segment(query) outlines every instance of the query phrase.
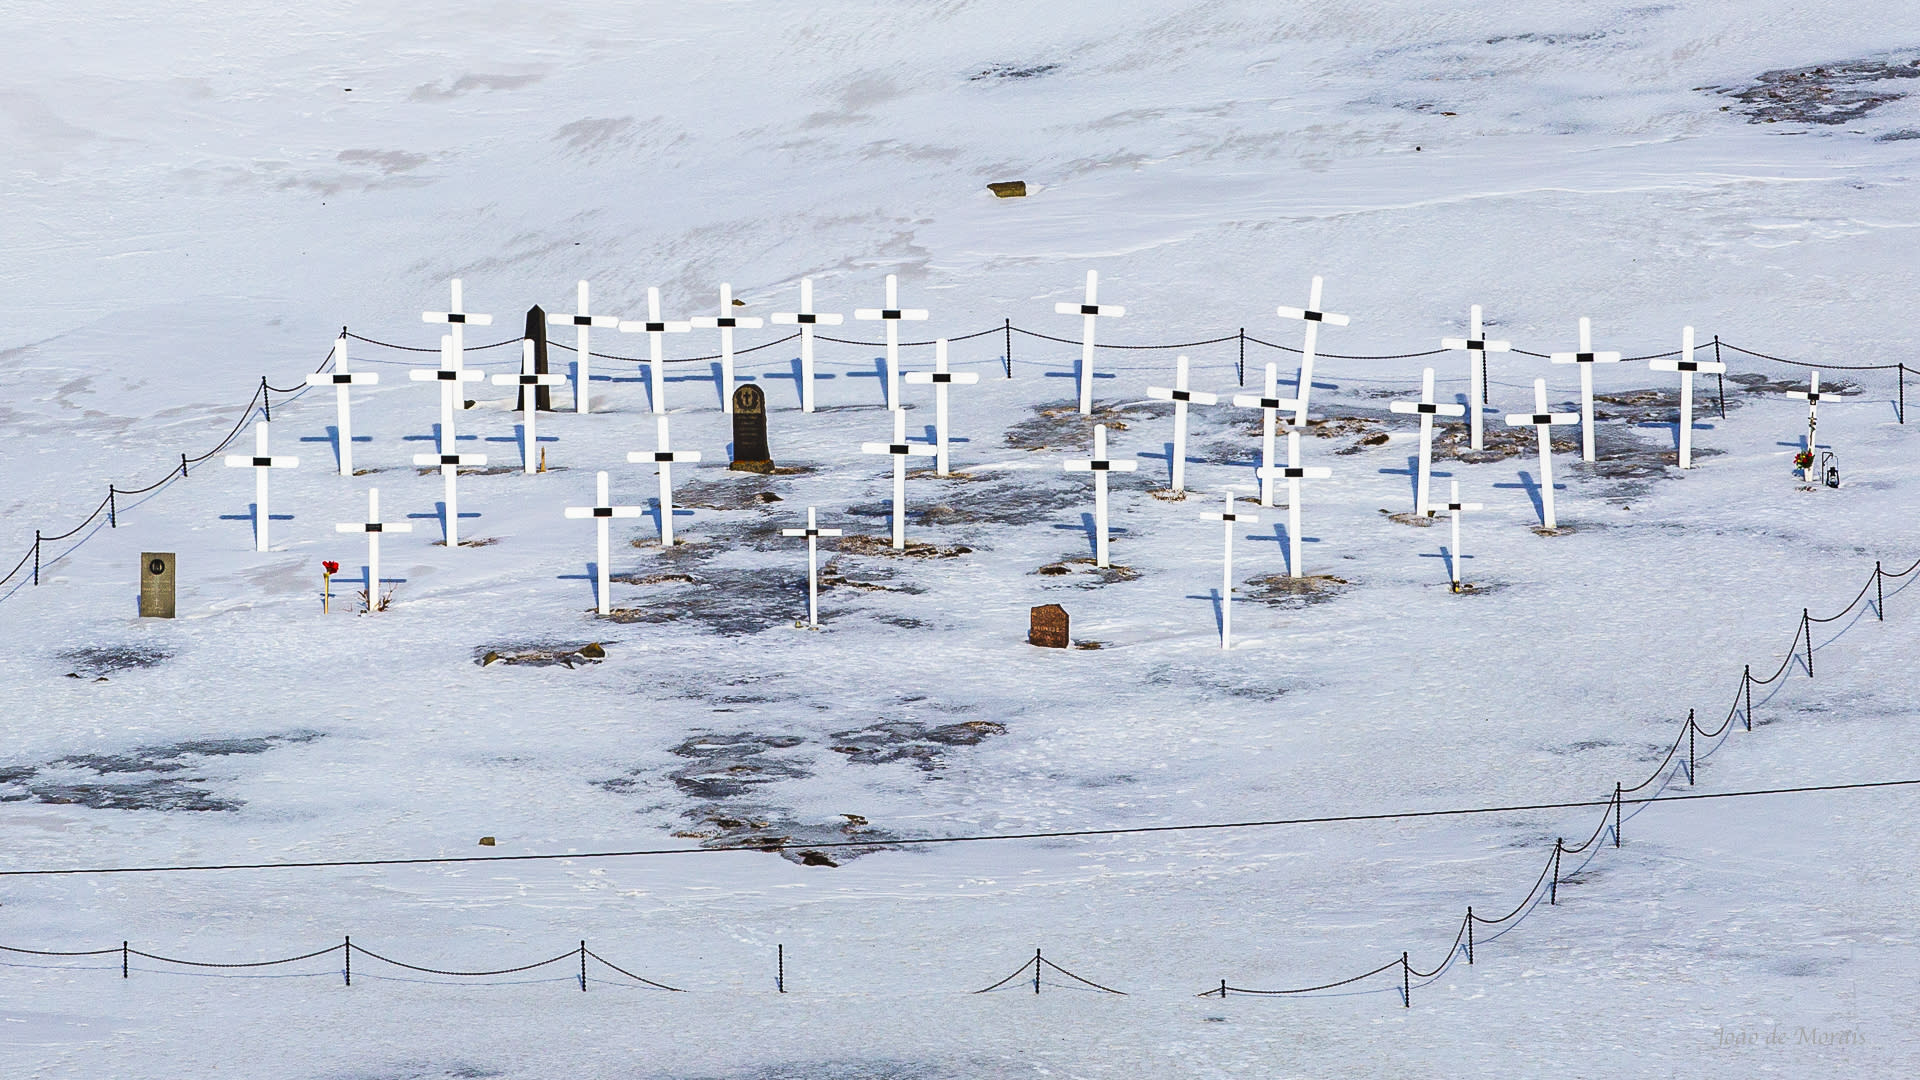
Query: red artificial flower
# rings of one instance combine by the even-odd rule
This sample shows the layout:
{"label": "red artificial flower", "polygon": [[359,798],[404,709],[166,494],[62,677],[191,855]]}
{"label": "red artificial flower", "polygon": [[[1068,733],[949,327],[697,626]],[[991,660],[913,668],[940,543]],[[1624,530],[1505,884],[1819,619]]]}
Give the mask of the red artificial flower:
{"label": "red artificial flower", "polygon": [[323,561],[322,565],[327,574],[330,575],[338,573],[340,565],[337,561]]}

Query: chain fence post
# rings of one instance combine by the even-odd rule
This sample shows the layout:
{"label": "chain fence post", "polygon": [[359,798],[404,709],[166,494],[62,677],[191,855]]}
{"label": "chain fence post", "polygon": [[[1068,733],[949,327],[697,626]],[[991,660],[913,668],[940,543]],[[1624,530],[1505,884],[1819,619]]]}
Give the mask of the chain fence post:
{"label": "chain fence post", "polygon": [[587,992],[587,956],[586,941],[582,939],[579,946],[579,979],[581,992]]}
{"label": "chain fence post", "polygon": [[347,988],[352,986],[352,977],[351,960],[353,948],[350,935],[343,937],[344,975],[344,981]]}
{"label": "chain fence post", "polygon": [[1900,424],[1904,425],[1904,378],[1906,369],[1903,361],[1898,364],[1899,370],[1898,381],[1899,389],[1897,403],[1897,413]]}
{"label": "chain fence post", "polygon": [[271,408],[270,393],[267,378],[263,375],[260,381],[260,391],[265,420],[271,423]]}
{"label": "chain fence post", "polygon": [[122,970],[123,980],[129,978],[129,942],[123,939],[122,948]]}
{"label": "chain fence post", "polygon": [[1240,327],[1238,334],[1238,355],[1237,368],[1238,382],[1241,387],[1245,387],[1245,354],[1246,342],[1245,327]]}
{"label": "chain fence post", "polygon": [[1469,904],[1467,909],[1466,920],[1466,935],[1467,957],[1470,966],[1474,965],[1474,939],[1473,932],[1474,918],[1472,908]]}
{"label": "chain fence post", "polygon": [[1752,729],[1752,689],[1753,681],[1751,675],[1751,664],[1745,666],[1743,674],[1743,690],[1745,698],[1745,705],[1743,717],[1746,731],[1750,733]]}
{"label": "chain fence post", "polygon": [[1403,951],[1402,957],[1403,979],[1403,1008],[1410,1008],[1410,965],[1407,952]]}
{"label": "chain fence post", "polygon": [[1806,646],[1806,661],[1808,673],[1810,678],[1814,677],[1813,656],[1813,644],[1811,634],[1811,627],[1810,610],[1803,607],[1803,629]]}
{"label": "chain fence post", "polygon": [[776,984],[777,992],[784,994],[784,944],[777,944],[777,961]]}
{"label": "chain fence post", "polygon": [[1006,378],[1012,380],[1011,331],[1010,318],[1003,318],[1004,348],[1003,358]]}
{"label": "chain fence post", "polygon": [[1695,710],[1689,709],[1688,730],[1689,752],[1688,766],[1689,786],[1697,785],[1696,735]]}
{"label": "chain fence post", "polygon": [[[1718,399],[1719,415],[1722,420],[1726,419],[1724,391],[1724,371],[1716,372],[1716,377],[1718,385]],[[1721,344],[1720,337],[1716,333],[1713,343],[1716,363],[1724,366],[1721,356]]]}
{"label": "chain fence post", "polygon": [[1884,590],[1882,564],[1877,560],[1874,574],[1876,589],[1876,614],[1879,621],[1884,621]]}
{"label": "chain fence post", "polygon": [[1561,858],[1564,843],[1563,838],[1556,838],[1553,856],[1553,868],[1550,886],[1550,905],[1557,905],[1557,885],[1560,878]]}
{"label": "chain fence post", "polygon": [[1040,948],[1036,947],[1035,956],[1033,961],[1034,969],[1034,994],[1040,995],[1041,979],[1041,952]]}
{"label": "chain fence post", "polygon": [[1614,833],[1615,845],[1617,849],[1621,846],[1622,812],[1622,806],[1623,794],[1621,784],[1617,780],[1614,801],[1615,815],[1616,819]]}
{"label": "chain fence post", "polygon": [[186,454],[182,451],[181,456],[181,475],[183,479],[188,478],[188,459]]}
{"label": "chain fence post", "polygon": [[1219,992],[1220,997],[1224,1000],[1228,995],[1228,989],[1227,982],[1223,977],[1220,981]]}
{"label": "chain fence post", "polygon": [[36,529],[33,550],[33,583],[36,587],[40,582],[40,569],[42,540],[41,535],[41,530]]}
{"label": "chain fence post", "polygon": [[116,488],[114,484],[110,483],[109,490],[109,498],[107,502],[109,513],[109,518],[110,528],[117,528],[117,515]]}

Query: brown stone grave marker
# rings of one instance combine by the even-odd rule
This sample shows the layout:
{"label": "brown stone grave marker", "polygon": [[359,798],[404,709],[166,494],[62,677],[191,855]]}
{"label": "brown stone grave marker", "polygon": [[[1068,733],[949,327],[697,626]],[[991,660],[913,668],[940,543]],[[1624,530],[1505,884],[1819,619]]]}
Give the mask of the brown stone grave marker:
{"label": "brown stone grave marker", "polygon": [[176,585],[175,553],[143,552],[140,557],[141,562],[139,614],[143,618],[174,618],[176,613],[175,597]]}
{"label": "brown stone grave marker", "polygon": [[767,430],[766,404],[764,391],[756,385],[748,384],[737,387],[733,395],[733,443],[730,470],[772,473],[775,467],[771,459]]}
{"label": "brown stone grave marker", "polygon": [[1030,628],[1028,640],[1031,645],[1052,648],[1068,648],[1070,644],[1068,613],[1058,604],[1033,606],[1030,610]]}

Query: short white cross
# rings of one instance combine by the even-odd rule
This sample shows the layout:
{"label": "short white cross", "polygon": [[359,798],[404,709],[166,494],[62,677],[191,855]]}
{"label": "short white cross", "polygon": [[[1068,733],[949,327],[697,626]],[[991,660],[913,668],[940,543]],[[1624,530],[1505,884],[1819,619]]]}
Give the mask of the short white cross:
{"label": "short white cross", "polygon": [[1441,347],[1451,350],[1466,350],[1469,354],[1469,387],[1470,449],[1483,450],[1483,414],[1486,395],[1485,380],[1485,354],[1489,352],[1510,352],[1511,345],[1509,341],[1485,339],[1482,327],[1482,309],[1480,305],[1471,305],[1470,310],[1469,330],[1467,338],[1443,338]]}
{"label": "short white cross", "polygon": [[1300,480],[1305,479],[1326,479],[1331,477],[1331,470],[1324,467],[1301,467],[1300,437],[1298,430],[1288,430],[1288,465],[1283,468],[1264,467],[1259,472],[1261,479],[1285,479],[1288,484],[1289,577],[1303,577],[1301,553],[1301,532],[1300,521],[1301,501]]}
{"label": "short white cross", "polygon": [[807,525],[804,529],[787,528],[782,530],[783,536],[807,538],[808,548],[808,620],[810,625],[817,629],[819,625],[817,603],[818,574],[817,565],[817,537],[837,537],[843,534],[841,529],[818,528],[815,508],[810,506],[808,510]]}
{"label": "short white cross", "polygon": [[1125,315],[1124,305],[1101,305],[1096,302],[1097,290],[1097,271],[1089,270],[1086,277],[1085,296],[1083,303],[1056,302],[1056,313],[1083,315],[1082,346],[1079,386],[1079,408],[1082,415],[1089,415],[1092,410],[1096,321],[1098,317],[1120,317]]}
{"label": "short white cross", "polygon": [[451,442],[443,442],[439,454],[422,453],[414,455],[414,464],[421,467],[439,467],[444,479],[445,521],[446,545],[449,550],[456,549],[459,543],[458,536],[457,471],[460,466],[484,466],[487,461],[486,455],[449,452]]}
{"label": "short white cross", "polygon": [[365,522],[347,523],[337,523],[335,527],[338,533],[364,532],[368,541],[367,591],[368,612],[371,613],[380,609],[380,540],[383,533],[392,532],[412,532],[411,523],[385,523],[380,520],[378,488],[370,488],[368,495],[368,512]]}
{"label": "short white cross", "polygon": [[722,283],[720,287],[720,316],[694,316],[691,321],[692,326],[703,328],[718,328],[721,332],[722,391],[723,413],[733,412],[734,374],[734,345],[733,332],[735,328],[757,329],[763,325],[762,319],[755,317],[736,317],[733,313],[733,297],[730,283]]}
{"label": "short white cross", "polygon": [[1554,364],[1577,364],[1581,378],[1581,406],[1582,452],[1583,460],[1591,462],[1595,459],[1593,400],[1593,365],[1597,363],[1613,363],[1622,361],[1622,355],[1619,351],[1597,352],[1591,350],[1590,318],[1582,317],[1579,321],[1579,350],[1575,352],[1561,352],[1549,354]]}
{"label": "short white cross", "polygon": [[[902,309],[898,305],[897,275],[888,274],[885,281],[885,306],[880,309],[856,309],[854,313],[855,320],[870,321],[879,320],[884,322],[886,343],[886,401],[889,409],[898,409],[900,405],[897,386],[899,334],[900,320],[923,321],[930,317],[926,309]],[[947,471],[944,466],[939,471],[943,476]]]}
{"label": "short white cross", "polygon": [[490,325],[493,319],[490,314],[470,313],[463,311],[462,288],[462,279],[451,279],[451,306],[448,312],[422,312],[423,322],[448,324],[455,353],[463,365],[464,353],[464,338],[463,329],[465,325]]}
{"label": "short white cross", "polygon": [[1174,436],[1170,477],[1171,489],[1177,492],[1184,491],[1184,463],[1189,404],[1216,405],[1219,398],[1211,393],[1188,390],[1188,356],[1177,356],[1175,386],[1170,388],[1148,386],[1147,393],[1151,399],[1174,402]]}
{"label": "short white cross", "polygon": [[1350,323],[1349,316],[1321,311],[1322,277],[1314,276],[1311,281],[1308,307],[1304,309],[1282,306],[1276,309],[1280,317],[1306,321],[1299,379],[1296,389],[1296,411],[1295,426],[1305,426],[1309,402],[1319,326],[1323,323],[1344,327]]}
{"label": "short white cross", "polygon": [[548,319],[549,325],[571,325],[576,328],[577,384],[575,391],[576,413],[584,414],[590,411],[591,354],[589,330],[594,327],[616,328],[620,321],[615,315],[589,315],[589,283],[582,279],[577,284],[577,312],[570,314],[549,312]]}
{"label": "short white cross", "polygon": [[1435,377],[1434,369],[1426,368],[1423,373],[1422,394],[1419,402],[1392,401],[1389,409],[1395,414],[1418,414],[1420,418],[1420,440],[1415,514],[1423,517],[1429,514],[1429,491],[1431,468],[1432,425],[1435,416],[1461,416],[1466,410],[1465,406],[1449,403],[1437,403],[1433,402]]}
{"label": "short white cross", "polygon": [[456,402],[460,401],[460,383],[481,381],[486,377],[484,372],[474,369],[464,369],[460,363],[460,353],[452,335],[443,335],[441,342],[441,366],[437,369],[415,369],[409,372],[410,380],[438,382],[441,390],[441,425],[440,440],[443,447],[453,445],[455,437]]}
{"label": "short white cross", "polygon": [[664,400],[664,382],[663,333],[689,332],[694,325],[690,322],[672,322],[663,320],[660,313],[659,289],[650,287],[648,291],[648,318],[643,321],[622,320],[617,324],[621,332],[646,332],[649,338],[649,370],[652,411],[663,414],[667,410]]}
{"label": "short white cross", "polygon": [[905,434],[905,410],[897,410],[892,413],[894,421],[893,441],[889,443],[864,443],[861,448],[863,453],[892,455],[893,465],[892,545],[895,550],[905,550],[905,482],[906,461],[909,456],[933,456],[938,450],[931,445],[906,443]]}
{"label": "short white cross", "polygon": [[1225,494],[1225,508],[1223,512],[1206,512],[1201,515],[1204,519],[1217,520],[1224,522],[1223,555],[1223,574],[1221,620],[1221,642],[1223,651],[1230,647],[1231,620],[1231,602],[1234,586],[1232,566],[1233,556],[1233,533],[1237,524],[1251,524],[1259,522],[1258,516],[1236,513],[1234,509],[1235,495],[1230,491]]}
{"label": "short white cross", "polygon": [[978,372],[953,373],[948,370],[947,339],[936,340],[935,370],[931,372],[910,372],[904,377],[908,383],[919,385],[931,384],[935,387],[936,407],[935,423],[936,441],[936,471],[938,475],[947,476],[950,471],[948,406],[949,400],[948,394],[950,385],[970,385],[979,382]]}
{"label": "short white cross", "polygon": [[1542,495],[1543,527],[1549,530],[1557,528],[1554,506],[1553,485],[1551,469],[1551,426],[1577,423],[1580,418],[1577,414],[1548,412],[1545,379],[1535,379],[1535,411],[1530,414],[1508,414],[1505,420],[1509,426],[1535,426],[1538,436],[1540,463],[1542,475]]}
{"label": "short white cross", "polygon": [[1460,529],[1461,516],[1464,511],[1478,511],[1484,508],[1481,503],[1464,503],[1460,500],[1458,480],[1452,480],[1450,484],[1449,502],[1446,506],[1450,516],[1451,532],[1451,581],[1454,591],[1459,591],[1462,554],[1461,550]]}
{"label": "short white cross", "polygon": [[256,479],[255,520],[256,528],[256,551],[264,552],[269,550],[269,471],[274,468],[293,468],[298,466],[298,456],[274,456],[269,453],[269,422],[262,420],[255,423],[255,451],[253,455],[228,455],[223,459],[228,467],[249,467],[255,469]]}
{"label": "short white cross", "polygon": [[676,461],[694,463],[701,461],[701,453],[697,451],[671,451],[669,444],[669,417],[663,414],[657,417],[657,450],[650,452],[629,452],[626,459],[630,463],[657,463],[660,491],[660,530],[663,549],[671,549],[674,543],[672,517],[673,513],[671,465]]}
{"label": "short white cross", "polygon": [[1091,459],[1078,459],[1066,461],[1063,467],[1068,471],[1090,471],[1093,476],[1095,491],[1096,566],[1104,568],[1109,565],[1108,492],[1107,474],[1114,471],[1129,472],[1137,470],[1137,462],[1111,460],[1107,455],[1106,426],[1101,424],[1094,427],[1093,451]]}
{"label": "short white cross", "polygon": [[[1296,399],[1284,399],[1277,396],[1277,364],[1269,363],[1266,367],[1263,395],[1235,395],[1231,401],[1237,407],[1261,409],[1263,415],[1262,426],[1262,458],[1258,469],[1267,470],[1273,467],[1275,458],[1276,414],[1278,410],[1298,407],[1301,403]],[[1260,503],[1264,506],[1274,506],[1272,478],[1259,471],[1261,479]]]}
{"label": "short white cross", "polygon": [[840,325],[843,321],[841,314],[813,312],[813,290],[811,277],[801,279],[800,311],[793,313],[776,313],[770,316],[774,324],[800,326],[801,342],[801,355],[802,407],[805,412],[814,412],[814,326],[819,325]]}
{"label": "short white cross", "polygon": [[352,454],[352,431],[349,394],[349,386],[378,384],[378,374],[373,372],[349,372],[347,368],[347,336],[343,333],[335,339],[331,372],[309,374],[305,380],[308,386],[322,386],[331,385],[335,387],[339,445],[339,469],[342,476],[353,475]]}
{"label": "short white cross", "polygon": [[1660,371],[1678,371],[1681,376],[1681,394],[1678,462],[1681,469],[1691,469],[1693,415],[1693,378],[1695,373],[1723,374],[1726,370],[1726,364],[1715,361],[1695,361],[1695,328],[1686,325],[1683,329],[1682,357],[1678,359],[1658,358],[1650,360],[1650,369]]}
{"label": "short white cross", "polygon": [[[1788,391],[1786,395],[1806,400],[1808,407],[1807,432],[1805,450],[1808,457],[1812,458],[1816,449],[1817,405],[1821,398],[1819,387],[1820,383],[1820,372],[1816,369],[1811,371],[1808,391]],[[1810,461],[1803,471],[1803,478],[1810,483],[1814,482],[1817,467]]]}
{"label": "short white cross", "polygon": [[597,474],[597,491],[595,505],[588,507],[566,507],[563,514],[570,519],[594,519],[597,526],[597,611],[602,616],[610,614],[609,527],[612,518],[638,518],[642,512],[639,506],[615,506],[610,503],[608,472],[602,471]]}
{"label": "short white cross", "polygon": [[531,475],[535,472],[536,442],[536,387],[560,385],[566,382],[566,378],[558,373],[539,374],[535,370],[535,345],[533,339],[523,339],[521,371],[517,374],[496,374],[491,377],[492,384],[498,386],[520,386],[520,408],[523,414],[525,441],[523,456],[524,473]]}

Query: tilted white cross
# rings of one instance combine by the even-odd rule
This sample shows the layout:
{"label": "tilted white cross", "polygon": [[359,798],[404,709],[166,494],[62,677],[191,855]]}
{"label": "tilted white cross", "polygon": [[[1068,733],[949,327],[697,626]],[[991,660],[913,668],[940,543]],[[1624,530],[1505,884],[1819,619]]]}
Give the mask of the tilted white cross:
{"label": "tilted white cross", "polygon": [[720,316],[696,316],[691,319],[692,326],[703,328],[718,328],[721,332],[722,393],[723,413],[733,412],[734,372],[734,343],[733,332],[735,328],[759,329],[764,321],[757,317],[738,317],[733,314],[733,297],[730,283],[722,283],[720,287]]}
{"label": "tilted white cross", "polygon": [[[1806,400],[1808,407],[1807,431],[1805,451],[1810,460],[1813,456],[1816,448],[1817,406],[1821,398],[1819,387],[1820,383],[1820,372],[1816,369],[1811,371],[1808,391],[1788,391],[1786,395]],[[1810,461],[1803,471],[1803,478],[1810,483],[1814,482],[1817,466]]]}
{"label": "tilted white cross", "polygon": [[1216,405],[1219,398],[1211,393],[1188,390],[1188,356],[1177,356],[1175,386],[1170,388],[1148,386],[1147,393],[1151,399],[1174,402],[1174,435],[1170,479],[1171,489],[1177,492],[1184,491],[1184,463],[1189,404]]}
{"label": "tilted white cross", "polygon": [[1282,306],[1276,309],[1280,317],[1306,321],[1299,378],[1296,390],[1296,426],[1305,426],[1312,382],[1313,366],[1316,354],[1318,328],[1322,323],[1345,327],[1350,321],[1348,316],[1318,310],[1321,304],[1323,280],[1319,275],[1311,279],[1309,305],[1304,309]]}
{"label": "tilted white cross", "polygon": [[1458,480],[1452,480],[1450,484],[1449,501],[1446,507],[1450,515],[1451,533],[1451,583],[1454,591],[1459,592],[1461,573],[1461,561],[1463,557],[1461,550],[1460,530],[1461,516],[1464,511],[1478,511],[1484,508],[1481,503],[1464,503],[1460,500]]}
{"label": "tilted white cross", "polygon": [[385,523],[380,520],[378,488],[370,488],[368,495],[368,512],[365,522],[337,523],[335,527],[338,533],[364,532],[368,542],[367,593],[368,613],[380,610],[380,540],[383,533],[392,532],[412,532],[411,523]]}
{"label": "tilted white cross", "polygon": [[535,472],[536,442],[536,387],[541,386],[552,386],[566,383],[565,377],[557,373],[538,374],[535,369],[535,345],[533,339],[523,339],[521,370],[518,374],[495,374],[490,378],[494,386],[520,386],[520,408],[523,414],[525,441],[523,456],[524,473],[531,475]]}
{"label": "tilted white cross", "polygon": [[549,325],[572,325],[576,328],[577,384],[575,391],[576,413],[584,414],[590,411],[591,354],[590,349],[590,328],[617,328],[620,321],[617,316],[589,314],[589,283],[582,279],[577,284],[577,311],[571,314],[553,313],[548,314]]}
{"label": "tilted white cross", "polygon": [[1679,372],[1681,376],[1681,393],[1679,435],[1678,468],[1691,469],[1693,415],[1693,378],[1695,373],[1723,374],[1727,370],[1725,363],[1714,361],[1695,361],[1695,328],[1686,325],[1683,329],[1682,357],[1678,359],[1656,358],[1650,361],[1650,370]]}
{"label": "tilted white cross", "polygon": [[597,562],[596,566],[597,610],[600,615],[610,615],[609,525],[612,518],[638,518],[643,510],[637,506],[616,506],[611,504],[609,493],[609,474],[603,470],[597,474],[596,504],[589,507],[566,507],[563,514],[570,519],[595,519],[597,527]]}
{"label": "tilted white cross", "polygon": [[1485,339],[1482,327],[1482,309],[1480,305],[1471,305],[1468,338],[1443,338],[1441,347],[1451,350],[1466,350],[1469,355],[1469,387],[1470,449],[1483,450],[1483,414],[1486,395],[1485,372],[1485,354],[1489,352],[1510,352],[1511,345],[1509,341]]}
{"label": "tilted white cross", "polygon": [[451,335],[443,335],[441,342],[441,366],[437,369],[415,369],[409,372],[410,380],[438,382],[441,390],[441,424],[440,441],[443,446],[451,446],[455,441],[456,402],[460,401],[460,383],[481,381],[486,377],[484,372],[474,369],[466,369],[460,365],[460,351]]}
{"label": "tilted white cross", "polygon": [[617,325],[621,332],[645,332],[649,338],[649,381],[653,412],[662,414],[668,410],[664,401],[664,381],[663,334],[688,332],[694,327],[691,322],[664,321],[661,316],[659,289],[650,287],[648,291],[648,318],[642,321],[622,320]]}
{"label": "tilted white cross", "polygon": [[1581,406],[1580,419],[1582,434],[1582,459],[1591,463],[1595,458],[1593,391],[1593,365],[1597,363],[1613,363],[1622,361],[1622,354],[1617,351],[1596,352],[1591,349],[1590,318],[1582,317],[1579,321],[1579,348],[1577,352],[1559,352],[1550,354],[1551,361],[1556,364],[1577,364],[1581,378]]}
{"label": "tilted white cross", "polygon": [[1455,403],[1434,403],[1435,370],[1427,367],[1423,374],[1421,398],[1419,402],[1390,402],[1390,411],[1401,414],[1418,414],[1420,418],[1420,435],[1415,514],[1424,518],[1429,512],[1429,491],[1431,468],[1432,425],[1435,416],[1461,416],[1467,408]]}
{"label": "tilted white cross", "polygon": [[[1276,412],[1281,409],[1298,407],[1301,403],[1295,399],[1284,399],[1277,396],[1277,364],[1269,363],[1266,367],[1263,395],[1235,395],[1231,401],[1237,407],[1261,409],[1263,415],[1262,426],[1262,457],[1258,470],[1271,469],[1275,464]],[[1272,478],[1263,471],[1257,473],[1261,478],[1260,503],[1264,506],[1274,506]]]}
{"label": "tilted white cross", "polygon": [[814,337],[816,325],[840,325],[843,321],[841,314],[813,312],[813,284],[810,277],[803,277],[800,284],[801,292],[800,311],[792,313],[773,313],[770,320],[775,324],[800,326],[801,342],[801,355],[802,407],[805,412],[814,412]]}
{"label": "tilted white cross", "polygon": [[1063,302],[1056,303],[1056,313],[1083,315],[1082,354],[1079,376],[1079,409],[1084,416],[1092,412],[1096,321],[1098,317],[1120,317],[1125,315],[1124,305],[1101,305],[1096,302],[1097,290],[1097,271],[1089,270],[1087,274],[1084,301],[1078,304]]}
{"label": "tilted white cross", "polygon": [[787,528],[782,530],[783,536],[806,538],[808,547],[808,623],[817,630],[819,625],[817,603],[818,578],[817,559],[817,537],[837,537],[843,534],[841,529],[818,528],[815,508],[810,506],[808,510],[807,525],[804,529]]}
{"label": "tilted white cross", "polygon": [[1233,535],[1236,525],[1258,523],[1259,517],[1251,515],[1236,513],[1234,509],[1235,495],[1230,491],[1225,494],[1225,508],[1223,512],[1206,512],[1201,515],[1204,519],[1217,520],[1224,522],[1222,603],[1221,610],[1221,643],[1223,651],[1230,647],[1231,622],[1231,602],[1234,586],[1232,566],[1233,558]]}
{"label": "tilted white cross", "polygon": [[1299,430],[1288,430],[1288,465],[1282,468],[1263,467],[1260,471],[1261,479],[1285,479],[1288,484],[1288,509],[1289,577],[1303,577],[1301,553],[1301,530],[1300,523],[1301,501],[1300,480],[1305,479],[1326,479],[1331,477],[1331,469],[1324,467],[1303,467],[1298,464],[1301,459]]}
{"label": "tilted white cross", "polygon": [[349,386],[378,384],[378,374],[373,372],[349,372],[347,368],[347,339],[344,331],[334,342],[333,363],[331,372],[309,374],[305,380],[308,386],[322,386],[331,385],[335,387],[339,445],[339,469],[342,476],[353,475],[352,454],[352,431],[349,394]]}
{"label": "tilted white cross", "polygon": [[1095,491],[1096,566],[1104,568],[1109,565],[1108,492],[1107,473],[1116,471],[1129,472],[1137,470],[1137,462],[1111,460],[1107,455],[1106,425],[1101,424],[1094,427],[1093,450],[1091,459],[1078,459],[1066,461],[1063,467],[1068,471],[1090,471],[1093,476]]}
{"label": "tilted white cross", "polygon": [[465,325],[491,325],[492,319],[491,314],[470,313],[463,311],[463,284],[460,278],[451,279],[451,306],[448,312],[422,312],[423,322],[449,324],[449,332],[456,355],[462,362],[455,367],[463,366],[464,350],[464,337],[463,330]]}
{"label": "tilted white cross", "polygon": [[675,462],[697,463],[702,459],[699,451],[671,451],[669,443],[668,415],[657,416],[657,450],[650,452],[629,452],[626,459],[630,463],[656,463],[658,467],[659,485],[660,530],[663,549],[671,549],[674,543],[672,518],[673,514],[671,465]]}
{"label": "tilted white cross", "polygon": [[444,486],[446,547],[451,551],[459,546],[458,533],[457,470],[462,466],[484,466],[487,461],[486,455],[448,452],[451,442],[443,442],[440,453],[423,453],[414,455],[414,464],[424,468],[439,467],[444,479]]}
{"label": "tilted white cross", "polygon": [[893,441],[889,443],[864,443],[861,448],[863,453],[891,455],[893,464],[892,547],[897,550],[905,550],[905,482],[906,461],[909,456],[933,456],[938,450],[931,445],[906,443],[905,434],[905,411],[897,410],[892,413],[894,424]]}
{"label": "tilted white cross", "polygon": [[[856,320],[868,321],[881,320],[885,326],[886,401],[888,409],[898,409],[900,405],[897,383],[898,368],[899,324],[900,320],[923,321],[930,317],[926,309],[902,309],[898,305],[897,275],[888,274],[885,281],[885,306],[880,309],[856,309],[854,313]],[[944,466],[939,471],[943,476],[947,471]]]}
{"label": "tilted white cross", "polygon": [[297,468],[299,461],[298,456],[272,456],[269,451],[269,421],[262,420],[255,423],[255,452],[251,455],[227,455],[224,459],[226,466],[254,468],[256,476],[255,523],[256,527],[256,551],[264,552],[269,550],[269,489],[268,478],[271,468]]}
{"label": "tilted white cross", "polygon": [[1542,495],[1543,527],[1548,530],[1556,529],[1551,462],[1551,426],[1579,422],[1578,414],[1549,412],[1545,379],[1535,379],[1535,411],[1530,414],[1508,414],[1505,420],[1509,426],[1535,426],[1538,436],[1540,463],[1542,475]]}
{"label": "tilted white cross", "polygon": [[936,340],[935,370],[931,372],[910,372],[905,376],[907,383],[919,385],[931,384],[935,387],[936,405],[935,425],[936,439],[936,471],[938,475],[947,476],[950,471],[948,407],[949,403],[948,393],[950,385],[969,385],[978,383],[979,375],[973,372],[953,373],[948,370],[947,339]]}

